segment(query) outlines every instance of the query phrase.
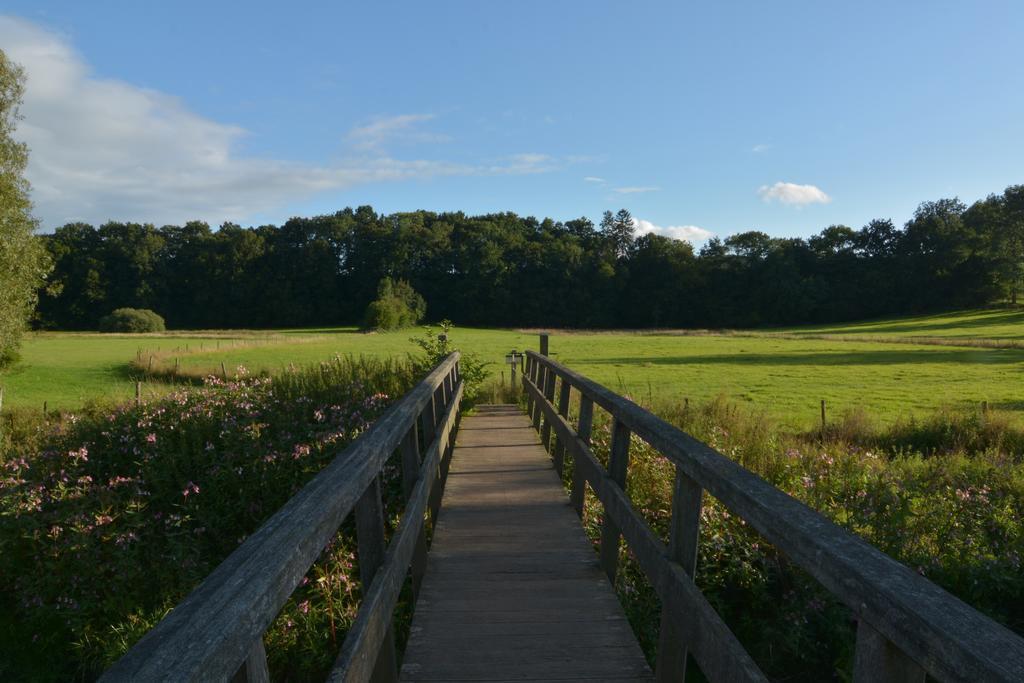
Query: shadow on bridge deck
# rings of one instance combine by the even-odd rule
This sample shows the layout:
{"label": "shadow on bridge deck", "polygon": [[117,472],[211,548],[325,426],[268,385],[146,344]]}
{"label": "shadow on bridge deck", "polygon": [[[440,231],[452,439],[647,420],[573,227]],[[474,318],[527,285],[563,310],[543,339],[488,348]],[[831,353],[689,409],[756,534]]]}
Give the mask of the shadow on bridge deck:
{"label": "shadow on bridge deck", "polygon": [[477,415],[465,418],[460,428],[437,525],[401,671],[403,681],[541,681],[546,680],[649,681],[653,678],[619,603],[576,516],[529,419],[514,405],[481,406]]}

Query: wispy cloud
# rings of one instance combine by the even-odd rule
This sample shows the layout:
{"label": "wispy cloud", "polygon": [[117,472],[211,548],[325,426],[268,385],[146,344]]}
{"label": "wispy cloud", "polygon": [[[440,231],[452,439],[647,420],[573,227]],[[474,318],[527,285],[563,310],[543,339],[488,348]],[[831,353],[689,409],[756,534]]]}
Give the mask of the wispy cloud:
{"label": "wispy cloud", "polygon": [[769,144],[761,143],[762,144],[757,144],[752,147],[751,151],[756,154],[762,153],[767,151],[773,147]]}
{"label": "wispy cloud", "polygon": [[780,181],[771,186],[765,185],[758,188],[758,193],[765,202],[777,201],[789,205],[802,206],[817,203],[824,204],[831,201],[831,197],[815,185],[804,185]]}
{"label": "wispy cloud", "polygon": [[679,240],[684,240],[693,243],[703,242],[714,236],[713,232],[697,226],[691,225],[660,226],[646,220],[634,218],[634,225],[639,235],[651,233]]}
{"label": "wispy cloud", "polygon": [[417,125],[435,119],[435,114],[403,114],[401,115],[376,117],[366,124],[354,128],[348,133],[347,138],[356,148],[366,150],[374,150],[378,149],[388,142],[393,141],[424,143],[450,142],[450,136],[418,130]]}
{"label": "wispy cloud", "polygon": [[612,188],[614,192],[620,194],[629,194],[646,193],[659,191],[662,189],[657,186],[627,186],[625,187]]}
{"label": "wispy cloud", "polygon": [[583,178],[584,182],[602,184],[606,182],[603,178],[592,176],[587,176]]}
{"label": "wispy cloud", "polygon": [[243,221],[250,217],[273,212],[322,192],[343,190],[363,184],[439,177],[542,173],[571,162],[531,152],[474,164],[431,159],[398,159],[381,149],[387,140],[425,140],[432,135],[416,128],[434,118],[432,114],[409,114],[373,119],[346,135],[358,154],[328,165],[244,156],[237,151],[238,143],[249,134],[244,128],[208,119],[192,111],[177,97],[117,80],[98,78],[63,36],[20,18],[0,16],[0,44],[12,59],[26,68],[27,81],[21,121],[15,135],[30,146],[30,160],[26,174],[33,187],[34,211],[46,229],[77,219],[97,223],[112,219],[175,223],[194,218]]}

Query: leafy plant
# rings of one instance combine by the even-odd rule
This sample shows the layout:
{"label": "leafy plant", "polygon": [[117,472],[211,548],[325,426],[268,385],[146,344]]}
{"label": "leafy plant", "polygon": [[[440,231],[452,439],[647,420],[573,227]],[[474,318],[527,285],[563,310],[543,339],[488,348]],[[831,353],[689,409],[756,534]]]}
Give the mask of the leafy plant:
{"label": "leafy plant", "polygon": [[454,326],[451,321],[446,319],[439,324],[439,331],[435,331],[432,327],[425,327],[423,336],[410,338],[410,341],[420,347],[424,353],[421,357],[412,357],[414,365],[421,373],[432,369],[454,351],[461,351],[460,372],[465,385],[465,398],[471,404],[478,399],[488,374],[486,368],[490,363],[481,360],[477,354],[462,351],[455,346],[450,333]]}

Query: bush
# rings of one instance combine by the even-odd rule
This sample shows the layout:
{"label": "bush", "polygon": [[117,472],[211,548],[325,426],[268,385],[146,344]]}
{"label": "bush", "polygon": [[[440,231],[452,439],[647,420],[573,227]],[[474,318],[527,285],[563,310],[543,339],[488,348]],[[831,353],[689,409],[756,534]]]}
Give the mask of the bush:
{"label": "bush", "polygon": [[119,308],[100,320],[99,326],[101,332],[125,332],[130,333],[161,332],[165,330],[165,321],[161,316],[149,309]]}
{"label": "bush", "polygon": [[440,332],[436,332],[430,327],[425,328],[423,337],[410,338],[410,341],[422,349],[425,355],[417,357],[411,356],[411,361],[417,373],[423,375],[430,371],[454,351],[460,351],[461,355],[459,364],[461,376],[465,384],[465,400],[470,406],[479,398],[487,373],[486,367],[491,364],[481,360],[476,354],[462,351],[455,346],[450,334],[453,324],[448,320],[443,320],[440,324]]}
{"label": "bush", "polygon": [[415,291],[408,282],[401,280],[393,281],[389,278],[383,278],[378,285],[377,299],[368,306],[366,317],[366,323],[369,328],[380,330],[393,330],[415,325],[423,319],[426,313],[426,303],[422,296]]}

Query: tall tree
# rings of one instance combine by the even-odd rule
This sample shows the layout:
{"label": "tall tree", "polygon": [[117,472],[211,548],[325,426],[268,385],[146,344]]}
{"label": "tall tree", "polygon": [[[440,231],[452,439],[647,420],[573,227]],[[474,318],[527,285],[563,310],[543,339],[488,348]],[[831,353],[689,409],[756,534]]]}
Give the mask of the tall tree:
{"label": "tall tree", "polygon": [[33,233],[37,225],[31,214],[28,181],[23,177],[28,158],[27,145],[16,141],[13,137],[24,90],[25,73],[0,50],[0,365],[5,364],[14,356],[27,321],[34,308],[38,289],[47,272],[47,261],[44,249]]}

